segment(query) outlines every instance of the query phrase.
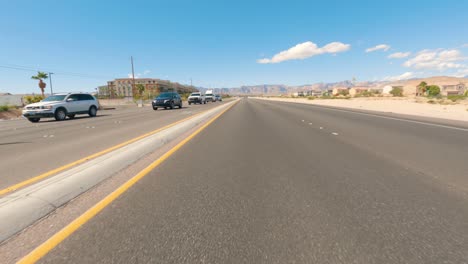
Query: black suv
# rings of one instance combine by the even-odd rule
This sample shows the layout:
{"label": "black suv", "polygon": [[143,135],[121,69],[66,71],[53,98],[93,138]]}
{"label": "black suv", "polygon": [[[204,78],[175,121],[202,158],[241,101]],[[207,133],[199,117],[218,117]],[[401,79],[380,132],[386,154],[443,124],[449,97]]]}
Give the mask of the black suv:
{"label": "black suv", "polygon": [[166,109],[168,108],[172,109],[176,106],[177,106],[182,109],[182,100],[179,94],[175,92],[165,92],[163,93],[162,93],[152,101],[152,105],[154,110],[158,110],[158,107],[163,107]]}

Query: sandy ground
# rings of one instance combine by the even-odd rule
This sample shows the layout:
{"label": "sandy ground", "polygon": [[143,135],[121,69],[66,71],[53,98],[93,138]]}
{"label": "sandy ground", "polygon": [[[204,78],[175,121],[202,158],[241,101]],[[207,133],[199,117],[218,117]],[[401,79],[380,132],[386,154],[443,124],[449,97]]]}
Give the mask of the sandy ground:
{"label": "sandy ground", "polygon": [[260,99],[278,101],[299,103],[308,104],[329,106],[376,111],[420,116],[456,120],[468,122],[468,103],[466,100],[455,104],[446,105],[440,104],[429,104],[426,99],[422,98],[364,98],[342,99],[321,99],[309,100],[306,98],[278,98],[270,97],[268,98],[257,98]]}
{"label": "sandy ground", "polygon": [[20,118],[22,113],[20,109],[10,109],[10,110],[2,112],[0,112],[0,120],[2,120],[15,119]]}

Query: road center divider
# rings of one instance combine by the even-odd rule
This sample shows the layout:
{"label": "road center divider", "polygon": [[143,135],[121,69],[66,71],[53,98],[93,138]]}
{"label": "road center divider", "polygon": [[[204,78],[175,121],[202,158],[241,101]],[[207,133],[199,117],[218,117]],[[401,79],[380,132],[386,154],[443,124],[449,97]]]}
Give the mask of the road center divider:
{"label": "road center divider", "polygon": [[235,100],[212,109],[151,135],[145,137],[95,158],[61,172],[56,175],[12,193],[0,199],[0,243],[12,236],[76,197],[140,159],[149,154],[220,113],[237,102],[239,100]]}

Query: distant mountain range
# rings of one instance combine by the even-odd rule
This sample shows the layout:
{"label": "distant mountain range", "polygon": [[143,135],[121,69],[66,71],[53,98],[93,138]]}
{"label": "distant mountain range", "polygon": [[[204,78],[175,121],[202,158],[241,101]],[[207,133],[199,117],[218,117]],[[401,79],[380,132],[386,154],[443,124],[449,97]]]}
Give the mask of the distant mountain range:
{"label": "distant mountain range", "polygon": [[[410,89],[416,86],[420,81],[425,81],[429,84],[442,85],[460,83],[460,82],[468,84],[468,75],[463,78],[440,76],[435,76],[437,77],[419,78],[415,78],[406,80],[394,81],[373,81],[355,82],[347,80],[339,82],[329,83],[321,83],[293,86],[278,84],[271,84],[247,86],[243,86],[235,88],[213,88],[214,92],[220,94],[245,95],[276,95],[291,94],[299,91],[316,90],[320,90],[322,91],[336,87],[352,87],[357,86],[378,87],[382,87],[388,85],[395,85],[407,87]],[[198,89],[203,92],[210,89],[198,87]]]}
{"label": "distant mountain range", "polygon": [[[336,87],[348,87],[370,85],[375,84],[371,82],[364,82],[354,83],[351,81],[340,81],[342,82],[328,83],[321,83],[293,86],[278,84],[252,85],[254,86],[243,86],[236,88],[213,88],[215,93],[223,94],[244,95],[277,95],[290,94],[298,91],[315,90],[325,90]],[[203,88],[198,89],[203,92],[210,89]]]}

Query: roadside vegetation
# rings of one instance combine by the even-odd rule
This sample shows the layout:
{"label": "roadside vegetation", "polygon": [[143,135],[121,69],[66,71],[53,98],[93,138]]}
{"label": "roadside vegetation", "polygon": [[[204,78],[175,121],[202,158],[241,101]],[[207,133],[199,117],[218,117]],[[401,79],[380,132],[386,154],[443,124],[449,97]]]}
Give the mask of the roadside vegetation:
{"label": "roadside vegetation", "polygon": [[0,112],[4,112],[7,111],[11,108],[14,108],[12,106],[6,105],[0,105]]}
{"label": "roadside vegetation", "polygon": [[7,119],[18,118],[20,115],[21,117],[21,108],[20,110],[17,106],[9,105],[0,105],[0,119]]}
{"label": "roadside vegetation", "polygon": [[45,98],[44,96],[40,95],[27,95],[29,96],[24,96],[23,99],[26,104],[30,104],[39,102]]}
{"label": "roadside vegetation", "polygon": [[392,87],[394,88],[390,91],[390,95],[391,94],[395,97],[403,97],[403,89],[400,87]]}
{"label": "roadside vegetation", "polygon": [[384,96],[379,91],[375,91],[369,90],[371,91],[365,91],[355,95],[354,97],[380,97]]}
{"label": "roadside vegetation", "polygon": [[468,98],[468,94],[466,93],[463,95],[449,95],[448,94],[447,99],[452,101],[455,102],[462,100],[464,100]]}

